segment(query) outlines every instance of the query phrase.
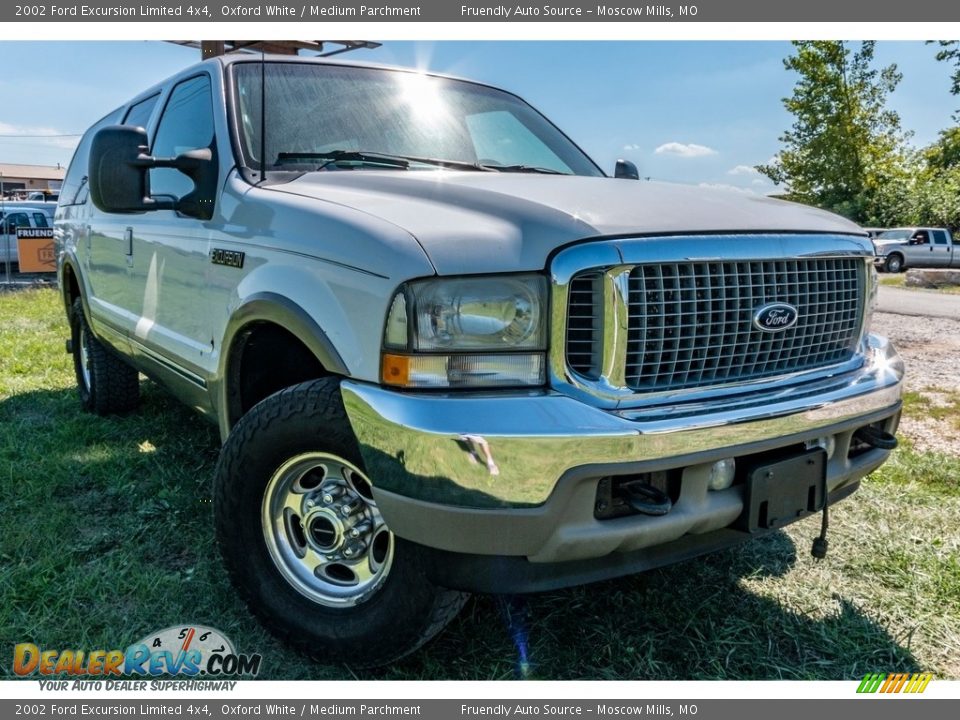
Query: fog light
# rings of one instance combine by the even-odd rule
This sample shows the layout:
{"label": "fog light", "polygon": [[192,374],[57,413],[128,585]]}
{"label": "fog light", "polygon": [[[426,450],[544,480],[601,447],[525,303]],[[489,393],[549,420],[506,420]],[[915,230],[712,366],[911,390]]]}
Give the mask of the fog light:
{"label": "fog light", "polygon": [[711,468],[708,485],[709,489],[716,491],[727,489],[732,485],[735,475],[736,466],[734,458],[728,458],[715,462]]}

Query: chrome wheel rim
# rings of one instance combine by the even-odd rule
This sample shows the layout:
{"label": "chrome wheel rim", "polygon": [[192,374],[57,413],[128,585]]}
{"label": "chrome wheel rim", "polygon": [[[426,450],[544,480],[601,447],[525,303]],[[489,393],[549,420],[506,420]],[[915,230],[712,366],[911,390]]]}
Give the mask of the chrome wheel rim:
{"label": "chrome wheel rim", "polygon": [[91,384],[90,361],[90,355],[88,345],[89,340],[87,331],[81,328],[80,335],[79,362],[81,377],[85,390],[89,391]]}
{"label": "chrome wheel rim", "polygon": [[381,585],[390,571],[395,543],[373,500],[370,482],[356,466],[334,455],[315,452],[299,455],[282,464],[271,477],[265,490],[262,506],[262,528],[269,553],[277,568],[290,585],[307,598],[322,605],[337,607],[353,606],[369,598]]}

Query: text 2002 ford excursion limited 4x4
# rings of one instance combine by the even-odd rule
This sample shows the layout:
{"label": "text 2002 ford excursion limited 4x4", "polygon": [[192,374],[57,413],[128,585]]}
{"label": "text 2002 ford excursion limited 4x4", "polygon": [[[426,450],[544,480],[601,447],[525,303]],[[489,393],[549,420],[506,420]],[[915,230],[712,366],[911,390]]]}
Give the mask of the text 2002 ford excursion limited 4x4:
{"label": "text 2002 ford excursion limited 4x4", "polygon": [[215,478],[215,530],[231,580],[263,622],[304,651],[329,662],[383,664],[422,645],[457,612],[468,592],[527,592],[593,581],[680,561],[783,526],[848,495],[887,458],[899,418],[902,363],[886,340],[867,333],[874,291],[873,248],[862,230],[840,218],[808,207],[696,188],[640,182],[627,162],[610,179],[576,145],[520,98],[490,86],[403,70],[302,58],[245,56],[206,61],[141,94],[86,132],[65,180],[57,216],[61,278],[82,405],[99,414],[129,410],[137,403],[139,370],[218,423],[224,443]]}

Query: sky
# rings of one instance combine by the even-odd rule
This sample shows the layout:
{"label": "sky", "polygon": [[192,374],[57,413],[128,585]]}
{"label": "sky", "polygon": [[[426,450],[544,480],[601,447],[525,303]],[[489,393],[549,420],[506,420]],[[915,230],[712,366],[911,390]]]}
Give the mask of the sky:
{"label": "sky", "polygon": [[[760,195],[777,189],[752,168],[777,153],[780,135],[792,122],[781,101],[791,92],[796,76],[784,68],[782,60],[791,50],[789,43],[749,41],[590,42],[390,41],[377,50],[359,50],[350,54],[358,59],[448,73],[489,83],[519,94],[557,124],[610,174],[618,157],[635,161],[644,177],[674,182],[732,187]],[[24,136],[81,134],[92,123],[143,89],[199,60],[199,50],[158,41],[38,42],[0,41],[0,145],[0,162],[67,165],[78,137],[38,138]],[[960,98],[949,95],[949,66],[934,60],[936,49],[921,42],[880,41],[876,49],[877,66],[896,63],[905,77],[889,101],[918,148],[932,142],[960,105]]]}

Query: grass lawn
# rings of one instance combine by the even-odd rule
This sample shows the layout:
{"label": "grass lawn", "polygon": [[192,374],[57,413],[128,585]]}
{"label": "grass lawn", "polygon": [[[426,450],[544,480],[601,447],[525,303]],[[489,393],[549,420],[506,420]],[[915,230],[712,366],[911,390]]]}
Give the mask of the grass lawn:
{"label": "grass lawn", "polygon": [[395,679],[860,679],[867,671],[931,671],[938,677],[960,678],[960,458],[917,453],[907,447],[831,513],[830,554],[823,562],[811,559],[808,548],[819,530],[819,516],[732,550],[640,576],[528,597],[476,597],[440,637],[415,655],[383,671],[357,673],[344,665],[322,666],[305,659],[268,636],[233,594],[213,543],[210,479],[219,448],[215,429],[144,380],[142,408],[128,417],[103,419],[81,413],[76,396],[62,305],[51,289],[0,294],[0,624],[0,676],[10,676],[13,643],[30,641],[49,648],[121,648],[152,631],[192,621],[224,630],[240,652],[264,654],[261,677],[276,679],[382,678]]}

